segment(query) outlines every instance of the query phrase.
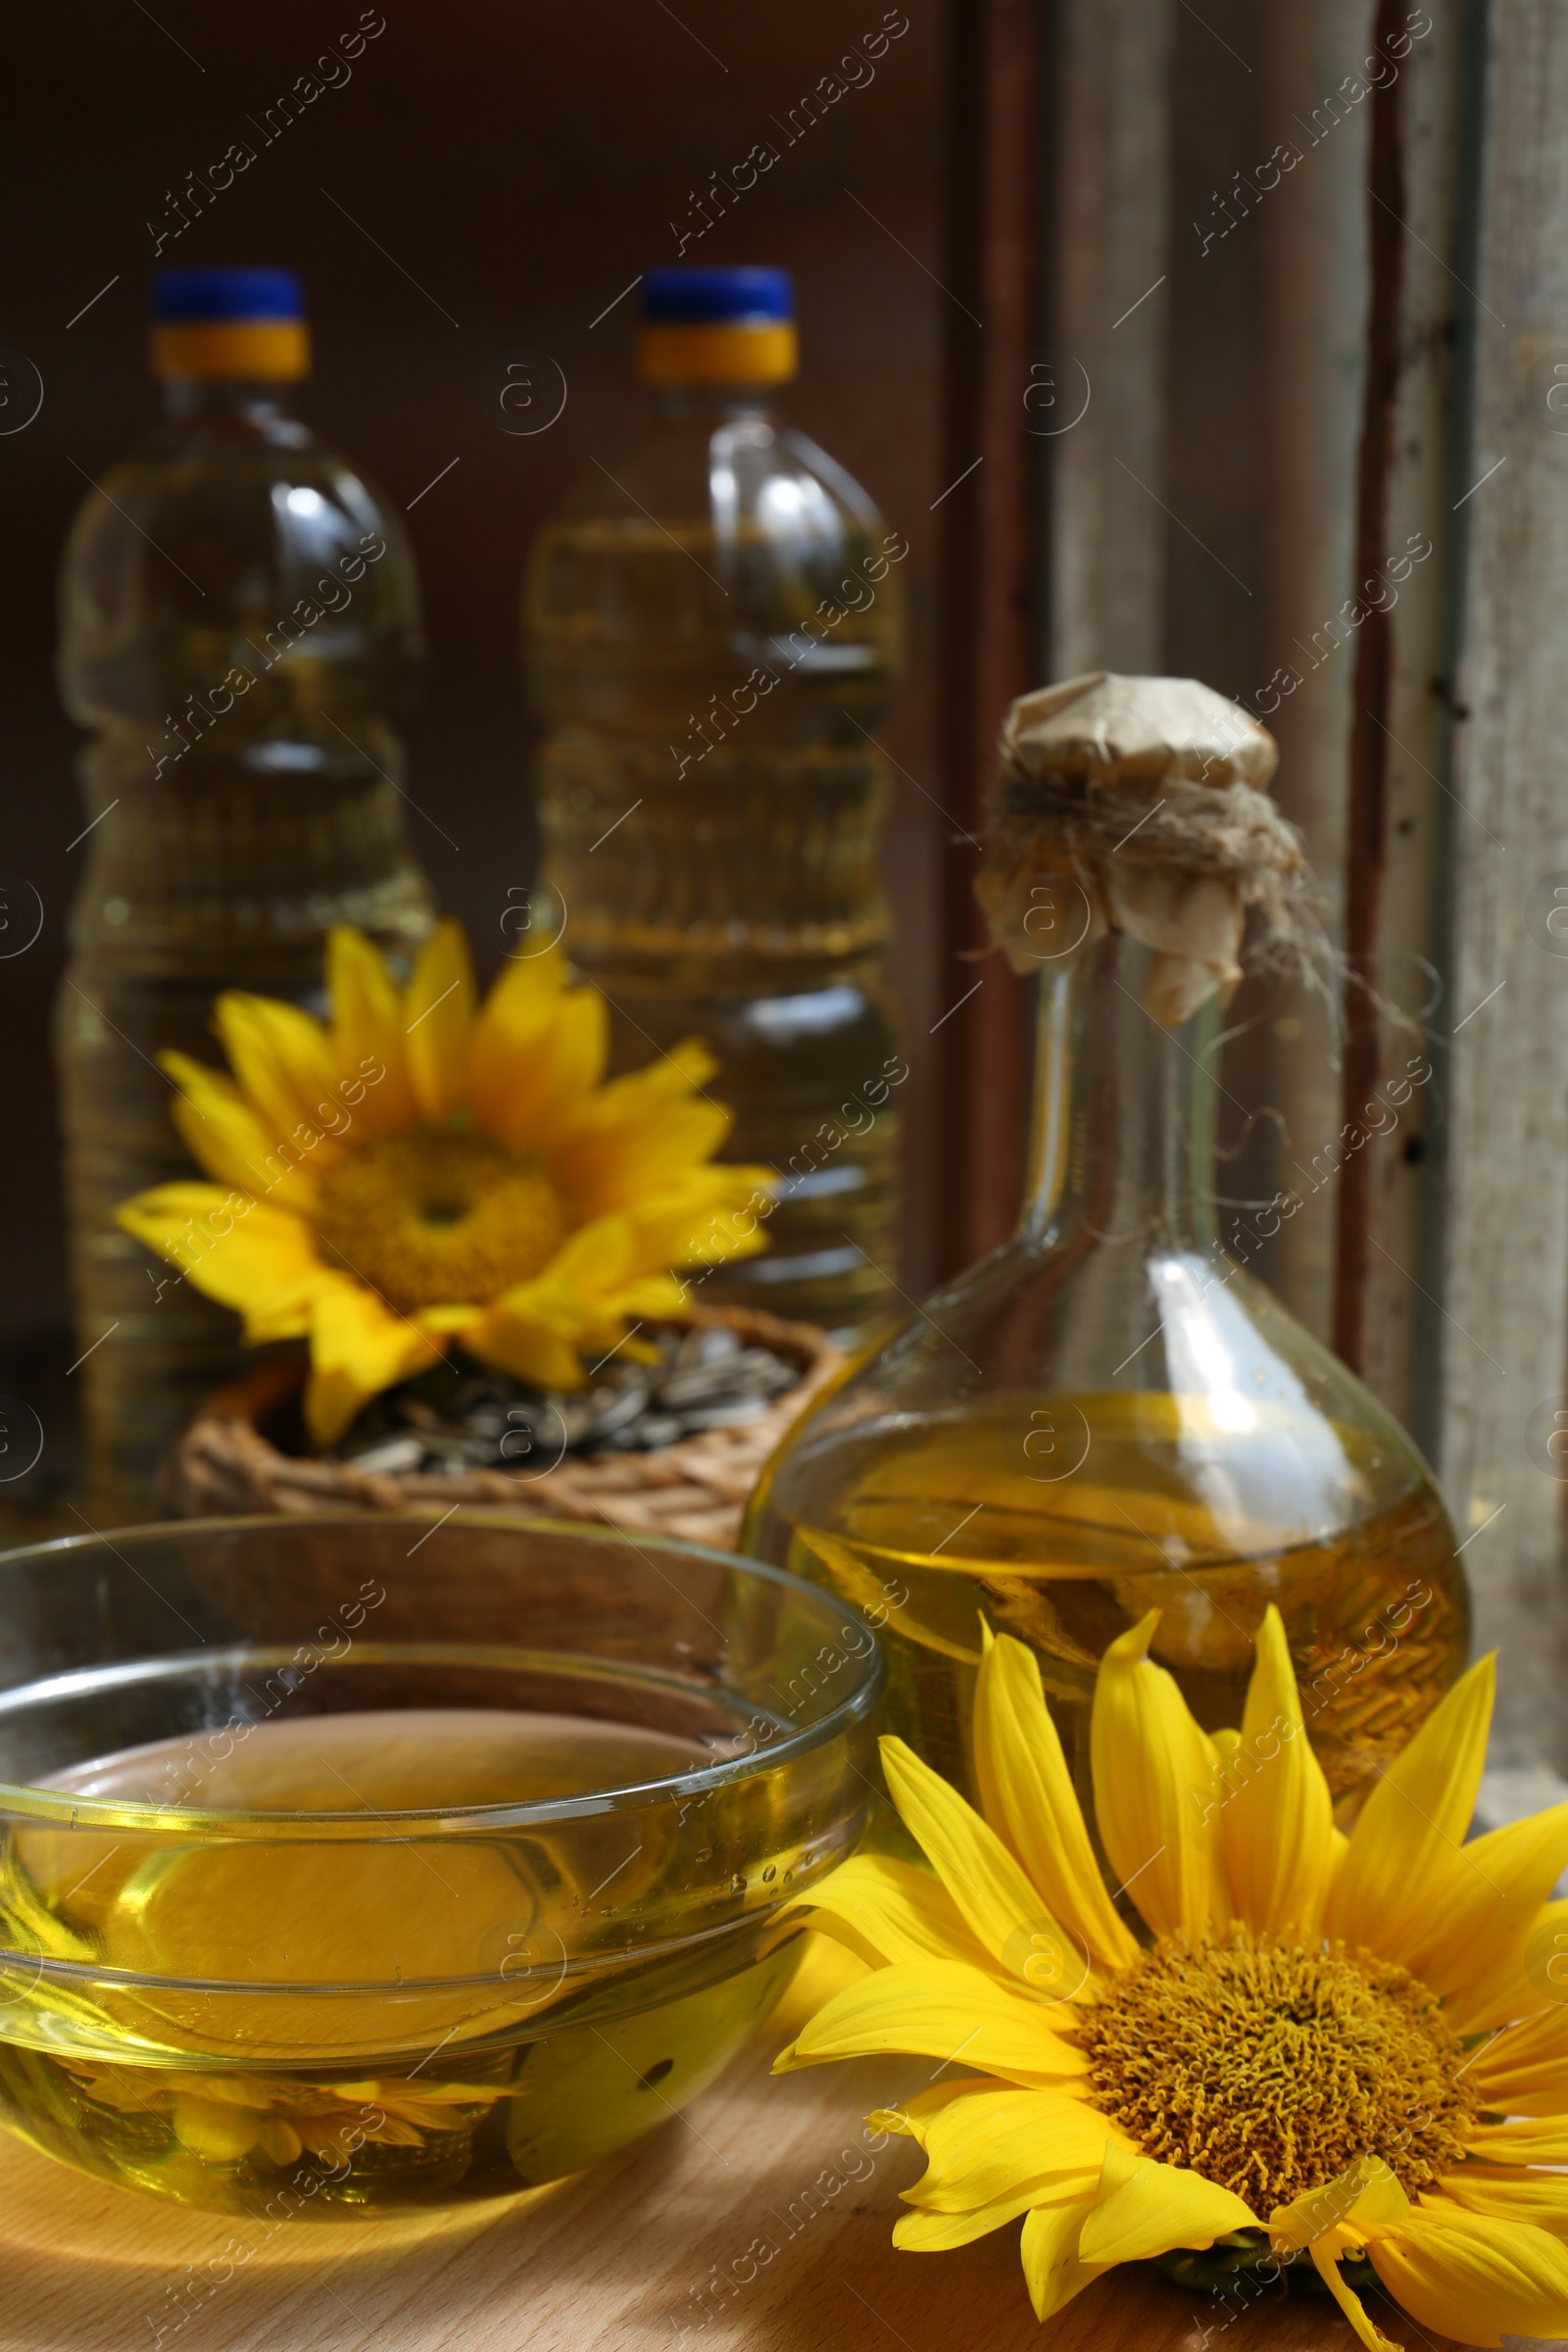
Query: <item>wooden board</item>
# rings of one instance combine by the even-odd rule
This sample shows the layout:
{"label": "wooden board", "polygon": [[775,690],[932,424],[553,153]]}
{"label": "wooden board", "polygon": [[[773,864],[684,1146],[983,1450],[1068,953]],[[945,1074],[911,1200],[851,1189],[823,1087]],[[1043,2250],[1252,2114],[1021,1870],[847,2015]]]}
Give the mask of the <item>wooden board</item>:
{"label": "wooden board", "polygon": [[1568,871],[1568,808],[1562,793],[1562,616],[1568,605],[1568,446],[1556,395],[1568,352],[1561,262],[1568,226],[1568,14],[1508,0],[1483,14],[1492,46],[1485,73],[1487,120],[1477,253],[1457,255],[1454,265],[1481,307],[1468,313],[1474,373],[1472,445],[1451,495],[1465,541],[1453,786],[1469,816],[1454,814],[1445,1254],[1441,1268],[1420,1277],[1441,1301],[1443,1420],[1437,1466],[1460,1528],[1477,1603],[1477,1648],[1502,1648],[1494,1756],[1568,1770],[1562,1692],[1568,1658],[1568,1588],[1562,1576],[1565,1495],[1561,1463],[1546,1450],[1565,1409],[1564,1332],[1568,1306],[1568,1090],[1554,1080],[1568,1061],[1568,972],[1547,923]]}
{"label": "wooden board", "polygon": [[[919,2060],[825,2068],[768,2083],[765,2064],[779,2037],[776,2024],[727,2077],[624,2158],[566,2183],[447,2215],[360,2225],[286,2224],[264,2248],[259,2228],[240,2219],[185,2211],[85,2180],[9,2140],[0,2141],[0,2345],[10,2352],[708,2352],[732,2345],[778,2352],[1039,2352],[1043,2340],[1023,2288],[1014,2226],[969,2249],[934,2257],[896,2253],[889,2242],[900,2187],[919,2173],[921,2157],[906,2139],[868,2148],[860,2120],[869,2107],[911,2094],[928,2077]],[[1247,2311],[1178,2289],[1153,2271],[1128,2271],[1097,2283],[1052,2326],[1049,2352],[1353,2352],[1353,2336],[1326,2301],[1263,2299]],[[1382,2326],[1411,2352],[1448,2351],[1385,2309]],[[258,2250],[235,2266],[234,2238],[255,2238]]]}

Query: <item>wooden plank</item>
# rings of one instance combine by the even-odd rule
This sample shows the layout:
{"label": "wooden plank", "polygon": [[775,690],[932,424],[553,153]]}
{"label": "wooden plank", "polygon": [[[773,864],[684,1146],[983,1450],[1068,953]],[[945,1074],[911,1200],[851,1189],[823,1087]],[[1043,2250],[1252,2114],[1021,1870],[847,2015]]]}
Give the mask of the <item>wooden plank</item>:
{"label": "wooden plank", "polygon": [[1454,265],[1471,288],[1475,433],[1451,502],[1466,535],[1454,785],[1466,810],[1506,846],[1507,855],[1476,854],[1474,828],[1456,819],[1451,859],[1453,917],[1445,1250],[1438,1279],[1444,1396],[1440,1471],[1464,1526],[1482,1645],[1504,1647],[1496,1736],[1500,1760],[1537,1753],[1561,1771],[1568,1760],[1568,1588],[1561,1574],[1564,1486],[1544,1444],[1568,1384],[1568,970],[1545,924],[1554,874],[1568,876],[1568,808],[1562,786],[1564,634],[1568,593],[1568,420],[1546,409],[1554,363],[1568,361],[1568,17],[1522,0],[1498,0],[1491,10],[1478,253]]}
{"label": "wooden plank", "polygon": [[[1263,559],[1255,585],[1262,610],[1260,658],[1249,674],[1228,682],[1276,733],[1282,751],[1276,793],[1285,813],[1303,830],[1337,936],[1343,923],[1351,660],[1348,650],[1313,653],[1350,587],[1353,562],[1359,363],[1368,300],[1365,246],[1369,131],[1365,105],[1315,134],[1313,113],[1366,53],[1367,12],[1361,0],[1322,0],[1310,9],[1277,0],[1263,14],[1261,55],[1240,40],[1262,84],[1255,141],[1240,162],[1254,186],[1282,169],[1279,186],[1263,189],[1251,220],[1264,252],[1256,349],[1227,354],[1243,412],[1237,427],[1257,434],[1264,447]],[[1256,1260],[1256,1268],[1315,1335],[1327,1341],[1333,1321],[1337,1180],[1325,1174],[1327,1148],[1342,1126],[1341,1093],[1324,1007],[1294,989],[1271,1004],[1265,1033],[1241,1042],[1251,1062],[1240,1091],[1250,1107],[1277,1110],[1279,1124],[1263,1116],[1226,1190],[1253,1198],[1289,1190],[1302,1203]],[[1225,408],[1217,383],[1210,394],[1217,414]]]}
{"label": "wooden plank", "polygon": [[[1395,455],[1402,351],[1406,198],[1404,76],[1396,74],[1371,93],[1367,234],[1371,282],[1366,323],[1363,409],[1357,483],[1353,613],[1363,613],[1355,640],[1349,760],[1348,843],[1345,946],[1352,979],[1345,1006],[1344,1077],[1346,1113],[1354,1118],[1381,1074],[1380,1025],[1372,999],[1378,976],[1376,947],[1388,852],[1389,691],[1393,658],[1393,610],[1370,599],[1389,594],[1379,574],[1389,535],[1389,487]],[[1347,1362],[1359,1370],[1365,1355],[1367,1268],[1373,1248],[1368,1213],[1372,1170],[1364,1152],[1346,1161],[1340,1187],[1334,1344]],[[1395,0],[1379,0],[1374,20],[1374,48],[1396,28]]]}
{"label": "wooden plank", "polygon": [[[730,2345],[774,2352],[1037,2352],[1041,2339],[1018,2267],[1016,2225],[969,2248],[933,2258],[898,2253],[889,2242],[900,2188],[920,2173],[921,2157],[907,2140],[868,2141],[860,2123],[869,2107],[911,2094],[931,2071],[919,2060],[825,2068],[770,2083],[764,2076],[777,2028],[730,2075],[626,2157],[563,2184],[439,2216],[333,2226],[298,2221],[278,2229],[269,2243],[248,2220],[187,2211],[79,2178],[9,2140],[0,2141],[0,2347],[5,2352],[688,2352]],[[1353,2335],[1325,2299],[1270,2295],[1246,2306],[1177,2289],[1154,2270],[1139,2267],[1098,2282],[1052,2324],[1051,2352],[1197,2352],[1221,2338],[1231,2352],[1353,2352]],[[1377,2316],[1395,2340],[1448,2352],[1384,2308]]]}
{"label": "wooden plank", "polygon": [[[1450,836],[1465,858],[1500,858],[1501,844],[1450,800],[1447,658],[1455,312],[1463,291],[1451,272],[1456,224],[1462,35],[1456,12],[1446,13],[1397,60],[1403,14],[1384,0],[1373,43],[1398,65],[1398,78],[1371,92],[1372,149],[1365,214],[1371,268],[1352,611],[1358,611],[1350,718],[1347,948],[1356,968],[1389,1006],[1446,1032],[1456,1018],[1443,1004],[1439,848]],[[1352,988],[1348,997],[1344,1108],[1345,1128],[1369,1139],[1346,1158],[1340,1186],[1335,1345],[1386,1403],[1430,1446],[1435,1399],[1425,1374],[1434,1310],[1425,1297],[1435,1209],[1436,1090],[1401,1083],[1430,1067],[1418,1030],[1379,1016],[1369,996]]]}
{"label": "wooden plank", "polygon": [[[1166,519],[1159,669],[1203,678],[1262,717],[1281,743],[1278,803],[1304,833],[1336,925],[1341,912],[1350,654],[1313,663],[1301,648],[1346,596],[1351,568],[1358,354],[1365,319],[1366,122],[1361,109],[1314,144],[1303,122],[1366,47],[1363,0],[1214,0],[1177,15],[1171,105],[1170,315],[1164,373]],[[1220,1233],[1319,1338],[1332,1326],[1335,1185],[1310,1166],[1342,1124],[1328,1016],[1308,992],[1264,979],[1247,985],[1230,1009],[1223,1074]],[[1277,1230],[1261,1208],[1283,1191],[1296,1199]]]}
{"label": "wooden plank", "polygon": [[1038,247],[1039,25],[1035,0],[969,0],[951,14],[946,470],[937,501],[943,525],[944,806],[950,824],[937,956],[941,1002],[933,1026],[943,1200],[938,1262],[946,1273],[967,1264],[1004,1239],[1016,1222],[1021,1195],[1029,1065],[1026,992],[992,947],[971,892],[1001,721],[1011,699],[1039,682],[1034,468],[1036,445],[1025,431],[1024,394],[1035,328]]}
{"label": "wooden plank", "polygon": [[1137,674],[1162,669],[1167,482],[1164,392],[1169,322],[1171,68],[1176,0],[1062,0],[1057,12],[1054,110],[1056,182],[1052,334],[1064,416],[1078,409],[1080,381],[1090,403],[1077,424],[1045,443],[1051,458],[1051,676],[1064,677],[1102,667]]}
{"label": "wooden plank", "polygon": [[[1281,740],[1280,803],[1305,833],[1337,919],[1341,903],[1351,656],[1345,651],[1314,668],[1298,647],[1341,604],[1350,584],[1357,409],[1354,366],[1365,323],[1366,110],[1352,110],[1316,143],[1298,124],[1366,51],[1362,0],[1321,0],[1313,8],[1221,0],[1195,13],[1163,0],[1063,1],[1056,64],[1061,221],[1053,335],[1062,372],[1081,365],[1093,379],[1092,406],[1072,431],[1045,444],[1051,468],[1052,673],[1101,666],[1199,675],[1256,710]],[[1237,1002],[1227,1054],[1222,1233],[1313,1330],[1326,1339],[1332,1320],[1335,1186],[1309,1167],[1343,1123],[1326,1021],[1316,1003],[1269,984],[1250,987]],[[1252,1215],[1281,1188],[1295,1189],[1301,1205],[1264,1241]],[[1276,690],[1294,664],[1300,687]]]}

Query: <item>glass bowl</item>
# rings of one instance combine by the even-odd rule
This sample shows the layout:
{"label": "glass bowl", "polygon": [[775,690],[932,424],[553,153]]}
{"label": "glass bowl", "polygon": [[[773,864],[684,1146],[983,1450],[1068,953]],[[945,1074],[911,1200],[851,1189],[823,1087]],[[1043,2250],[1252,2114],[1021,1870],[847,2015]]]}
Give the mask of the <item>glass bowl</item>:
{"label": "glass bowl", "polygon": [[511,2192],[574,2172],[660,2125],[710,2081],[761,2021],[793,1972],[803,1938],[781,1907],[854,1848],[868,1803],[880,1659],[865,1626],[836,1598],[772,1568],[670,1542],[466,1509],[444,1523],[387,1515],[209,1520],[60,1541],[0,1557],[0,2120],[36,2148],[109,2180],[215,2209],[342,2218]]}

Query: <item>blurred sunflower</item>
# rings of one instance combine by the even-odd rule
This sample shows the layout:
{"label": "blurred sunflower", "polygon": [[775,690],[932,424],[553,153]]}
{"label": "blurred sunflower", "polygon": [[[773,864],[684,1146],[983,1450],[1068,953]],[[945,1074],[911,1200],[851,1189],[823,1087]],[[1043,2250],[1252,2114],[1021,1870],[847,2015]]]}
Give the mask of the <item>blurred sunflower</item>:
{"label": "blurred sunflower", "polygon": [[869,1855],[852,1859],[808,1898],[819,1926],[873,1969],[831,1999],[776,2061],[777,2069],[903,2051],[980,2070],[980,2077],[943,2081],[873,2123],[915,2138],[929,2160],[894,2240],[916,2251],[957,2247],[1023,2215],[1022,2268],[1042,2320],[1117,2263],[1156,2258],[1191,2283],[1220,2285],[1308,2256],[1368,2352],[1389,2346],[1360,2298],[1378,2285],[1423,2328],[1478,2346],[1568,2334],[1568,2017],[1551,1972],[1568,1932],[1568,1903],[1545,1901],[1568,1860],[1568,1805],[1463,1843],[1480,1783],[1494,1686],[1490,1658],[1466,1674],[1379,1782],[1348,1840],[1333,1827],[1329,1789],[1309,1745],[1281,1620],[1268,1609],[1240,1733],[1200,1731],[1171,1677],[1147,1656],[1158,1611],[1111,1644],[1099,1670],[1090,1736],[1095,1801],[1105,1853],[1152,1936],[1137,1941],[1106,1893],[1031,1651],[1006,1636],[988,1642],[979,1679],[975,1736],[981,1814],[895,1739],[882,1741],[889,1791],[932,1869]]}
{"label": "blurred sunflower", "polygon": [[178,1090],[172,1110],[182,1140],[213,1182],[162,1184],[120,1205],[118,1222],[209,1296],[241,1312],[250,1344],[309,1336],[306,1422],[318,1446],[334,1443],[372,1395],[437,1362],[452,1347],[547,1390],[583,1386],[583,1355],[652,1352],[632,1335],[637,1322],[676,1313],[685,1294],[669,1268],[727,1260],[764,1247],[756,1214],[744,1232],[736,1213],[775,1183],[768,1168],[710,1164],[732,1116],[699,1092],[717,1065],[692,1041],[644,1069],[607,1082],[608,1006],[592,987],[570,987],[559,951],[510,962],[480,1007],[462,928],[445,921],[422,946],[407,988],[400,991],[371,943],[351,928],[333,930],[327,948],[328,1022],[273,999],[230,992],[218,1000],[215,1021],[233,1078],[171,1052],[160,1062]]}

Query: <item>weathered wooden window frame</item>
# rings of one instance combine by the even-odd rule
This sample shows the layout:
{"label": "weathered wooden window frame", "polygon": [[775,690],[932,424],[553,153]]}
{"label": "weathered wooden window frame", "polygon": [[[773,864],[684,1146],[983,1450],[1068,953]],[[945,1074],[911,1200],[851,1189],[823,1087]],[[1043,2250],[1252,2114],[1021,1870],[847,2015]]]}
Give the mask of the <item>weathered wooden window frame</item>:
{"label": "weathered wooden window frame", "polygon": [[[1353,970],[1337,1047],[1304,1005],[1247,1004],[1228,1075],[1256,1123],[1234,1136],[1229,1232],[1244,1255],[1257,1236],[1246,1203],[1292,1192],[1298,1207],[1256,1268],[1363,1376],[1431,1451],[1465,1544],[1483,1643],[1503,1648],[1497,1754],[1568,1772],[1568,1579],[1563,1575],[1568,1406],[1568,795],[1559,776],[1568,671],[1568,18],[1532,0],[971,0],[953,12],[948,479],[973,474],[945,514],[946,803],[961,829],[978,832],[1000,712],[1027,685],[1091,667],[1195,670],[1250,704],[1281,736],[1281,798],[1305,832]],[[959,1265],[1006,1232],[1017,1199],[1027,1086],[1027,995],[984,950],[970,896],[973,848],[954,837],[940,944],[956,1011],[943,1030],[945,1254]],[[1072,428],[1041,431],[1029,385],[1051,381],[1065,418],[1091,394]]]}

